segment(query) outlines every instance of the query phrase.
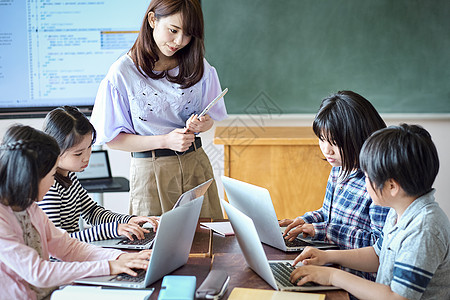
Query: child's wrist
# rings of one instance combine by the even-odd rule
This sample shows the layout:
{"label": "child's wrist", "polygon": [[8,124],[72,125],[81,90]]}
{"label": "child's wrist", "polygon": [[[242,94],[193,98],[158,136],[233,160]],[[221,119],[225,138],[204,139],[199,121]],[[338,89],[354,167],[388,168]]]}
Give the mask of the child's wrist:
{"label": "child's wrist", "polygon": [[337,269],[331,268],[331,273],[329,279],[329,284],[335,286],[335,278],[337,274],[339,277],[339,269]]}
{"label": "child's wrist", "polygon": [[341,251],[339,250],[323,250],[324,252],[324,257],[323,255],[324,260],[324,264],[338,264],[337,261],[336,257],[333,255],[339,253],[336,251]]}

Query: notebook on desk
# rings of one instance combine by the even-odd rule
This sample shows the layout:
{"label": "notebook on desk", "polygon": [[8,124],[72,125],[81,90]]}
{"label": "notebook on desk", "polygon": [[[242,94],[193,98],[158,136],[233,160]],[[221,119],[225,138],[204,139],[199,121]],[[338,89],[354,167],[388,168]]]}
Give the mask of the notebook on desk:
{"label": "notebook on desk", "polygon": [[247,216],[236,208],[222,199],[221,202],[228,216],[231,223],[240,247],[246,261],[250,268],[254,271],[273,288],[276,290],[291,291],[312,291],[335,290],[340,288],[332,286],[323,286],[312,283],[308,283],[302,286],[298,286],[291,283],[289,278],[291,273],[295,267],[292,266],[293,261],[285,260],[269,261],[266,256],[253,221]]}
{"label": "notebook on desk", "polygon": [[146,288],[167,274],[184,265],[188,260],[203,201],[203,196],[202,196],[163,214],[161,217],[148,267],[146,271],[142,270],[137,277],[130,276],[126,274],[90,277],[76,280],[75,283],[106,286],[110,286],[128,288]]}
{"label": "notebook on desk", "polygon": [[284,228],[280,228],[272,201],[268,190],[264,188],[257,186],[224,176],[222,176],[222,180],[229,203],[241,211],[253,220],[261,242],[286,252],[297,251],[301,251],[307,246],[311,246],[322,249],[339,249],[336,245],[324,242],[316,242],[310,239],[306,239],[298,237],[293,241],[287,241],[283,236]]}
{"label": "notebook on desk", "polygon": [[[100,247],[108,248],[112,248],[134,250],[138,250],[149,249],[152,247],[154,238],[156,233],[154,232],[152,228],[147,228],[151,231],[145,234],[144,239],[140,240],[138,239],[130,240],[126,237],[122,237],[111,239],[102,240],[90,242],[90,243]],[[192,189],[187,191],[180,196],[175,204],[172,209],[174,209],[180,206],[184,205],[201,196],[203,196],[211,184],[214,179],[209,179],[209,180],[199,185]]]}
{"label": "notebook on desk", "polygon": [[77,172],[77,177],[82,186],[87,190],[102,190],[119,189],[121,188],[121,184],[115,181],[112,175],[111,171],[109,158],[107,150],[95,150],[92,151],[88,167],[82,172]]}

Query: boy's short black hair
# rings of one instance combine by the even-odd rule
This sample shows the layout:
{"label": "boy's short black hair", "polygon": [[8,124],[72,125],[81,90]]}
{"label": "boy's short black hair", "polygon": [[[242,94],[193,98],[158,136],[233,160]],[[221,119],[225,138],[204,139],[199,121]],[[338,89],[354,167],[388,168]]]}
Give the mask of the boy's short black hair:
{"label": "boy's short black hair", "polygon": [[402,124],[399,126],[392,126],[378,131],[368,138],[361,151],[360,158],[360,165],[363,172],[364,172],[375,189],[382,190],[386,181],[392,179],[399,183],[403,190],[410,196],[418,197],[430,191],[439,170],[439,160],[437,151],[429,133],[422,126],[414,125]]}

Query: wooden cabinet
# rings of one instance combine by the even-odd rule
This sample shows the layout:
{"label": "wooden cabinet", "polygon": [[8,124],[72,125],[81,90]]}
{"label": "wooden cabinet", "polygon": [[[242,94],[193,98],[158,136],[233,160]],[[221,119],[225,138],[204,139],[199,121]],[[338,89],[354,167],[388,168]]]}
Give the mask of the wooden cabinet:
{"label": "wooden cabinet", "polygon": [[318,139],[313,132],[311,127],[217,127],[215,131],[214,144],[224,144],[224,175],[246,182],[263,187],[269,190],[277,215],[279,219],[296,217],[308,211],[316,210],[321,207],[325,193],[326,185],[331,167],[325,160],[318,145]]}

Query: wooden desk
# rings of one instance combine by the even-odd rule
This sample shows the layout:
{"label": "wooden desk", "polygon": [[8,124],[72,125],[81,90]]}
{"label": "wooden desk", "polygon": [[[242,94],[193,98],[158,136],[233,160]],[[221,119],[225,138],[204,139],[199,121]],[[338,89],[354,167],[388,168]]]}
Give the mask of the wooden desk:
{"label": "wooden desk", "polygon": [[[214,253],[212,265],[212,269],[218,269],[227,271],[231,278],[230,279],[229,286],[223,299],[227,299],[234,287],[240,287],[260,289],[273,290],[273,288],[251,269],[247,265],[237,242],[235,236],[224,237],[214,233],[213,236],[213,245]],[[263,244],[264,250],[269,260],[293,260],[299,253],[287,253]],[[316,293],[325,294],[327,300],[348,300],[350,295],[345,291],[342,290],[338,291],[321,291]]]}
{"label": "wooden desk", "polygon": [[[210,257],[190,257],[185,265],[169,274],[172,275],[179,275],[196,276],[196,287],[197,289],[204,280],[208,274],[211,268],[211,264],[212,258]],[[150,284],[150,288],[156,288],[149,299],[157,300],[159,295],[160,289],[161,289],[162,279],[161,279],[151,285]]]}
{"label": "wooden desk", "polygon": [[[234,287],[242,287],[273,290],[267,283],[252,270],[248,267],[246,263],[235,236],[224,237],[215,233],[208,229],[198,226],[195,234],[193,243],[188,261],[185,265],[167,275],[181,275],[196,276],[196,288],[198,288],[207,276],[210,270],[215,269],[225,270],[231,276],[229,286],[225,295],[222,299],[227,299]],[[294,259],[298,253],[286,253],[279,250],[263,244],[263,247],[269,259],[275,260]],[[328,292],[319,292],[327,295],[327,300],[348,300],[348,293],[344,291],[330,291]],[[157,300],[161,288],[162,278],[148,287],[155,289],[150,298],[150,299]],[[210,219],[202,218],[199,222],[210,222]]]}
{"label": "wooden desk", "polygon": [[269,189],[278,219],[294,218],[306,212],[320,208],[324,199],[326,184],[331,168],[329,164],[325,161],[318,145],[318,139],[310,127],[217,127],[215,131],[214,144],[224,144],[224,175]]}
{"label": "wooden desk", "polygon": [[[196,285],[197,289],[212,269],[218,269],[225,270],[231,276],[229,286],[225,295],[222,299],[227,299],[234,287],[242,287],[273,290],[263,279],[247,266],[245,260],[237,242],[235,236],[224,237],[205,229],[198,227],[195,235],[190,257],[187,264],[171,273],[170,275],[195,275],[197,280]],[[263,247],[269,259],[274,260],[292,260],[296,257],[298,253],[286,253],[279,250],[263,244]],[[327,300],[348,300],[348,293],[343,291],[318,292],[327,295]],[[161,288],[162,278],[150,286],[155,289],[150,298],[156,300],[158,296]],[[205,255],[212,252],[211,256]],[[208,220],[200,220],[203,222]]]}
{"label": "wooden desk", "polygon": [[[181,275],[196,276],[196,288],[198,288],[210,271],[213,257],[212,247],[213,237],[213,232],[200,226],[200,222],[210,222],[212,219],[201,218],[197,227],[190,253],[188,261],[185,265],[170,273],[170,275]],[[150,299],[157,300],[161,288],[162,278],[148,287],[155,289],[150,298]]]}

